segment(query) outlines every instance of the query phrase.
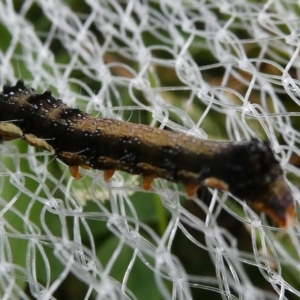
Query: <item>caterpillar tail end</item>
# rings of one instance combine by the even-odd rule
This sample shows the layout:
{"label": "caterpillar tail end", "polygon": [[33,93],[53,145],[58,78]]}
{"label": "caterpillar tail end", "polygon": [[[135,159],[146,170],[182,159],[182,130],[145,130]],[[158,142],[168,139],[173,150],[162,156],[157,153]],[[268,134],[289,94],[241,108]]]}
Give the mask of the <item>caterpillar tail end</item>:
{"label": "caterpillar tail end", "polygon": [[294,201],[292,194],[283,177],[270,186],[269,193],[262,199],[257,200],[252,203],[252,207],[258,211],[263,212],[267,215],[280,227],[286,229],[290,228],[296,224],[297,220],[297,216]]}

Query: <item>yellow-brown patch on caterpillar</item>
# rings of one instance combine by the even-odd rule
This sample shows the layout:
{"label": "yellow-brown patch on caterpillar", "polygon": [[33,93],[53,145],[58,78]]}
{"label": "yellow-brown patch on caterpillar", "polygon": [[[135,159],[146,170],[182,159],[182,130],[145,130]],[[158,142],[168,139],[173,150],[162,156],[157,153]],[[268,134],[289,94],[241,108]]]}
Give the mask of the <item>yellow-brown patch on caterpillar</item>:
{"label": "yellow-brown patch on caterpillar", "polygon": [[[80,165],[81,167],[87,170],[91,169],[89,168],[91,167],[87,164],[84,164]],[[87,162],[86,161],[86,163],[87,163]]]}
{"label": "yellow-brown patch on caterpillar", "polygon": [[12,123],[7,122],[3,122],[1,123],[0,124],[0,135],[1,135],[3,139],[8,140],[19,138],[23,137],[23,133],[21,129],[19,127]]}
{"label": "yellow-brown patch on caterpillar", "polygon": [[151,164],[140,162],[142,163],[137,163],[137,167],[141,170],[142,174],[144,174],[144,176],[151,176],[154,178],[160,177],[165,178],[167,178],[168,174],[167,170],[150,165]]}
{"label": "yellow-brown patch on caterpillar", "polygon": [[214,177],[210,177],[206,179],[205,178],[204,182],[203,182],[206,187],[213,188],[225,191],[228,191],[228,184],[225,182]]}
{"label": "yellow-brown patch on caterpillar", "polygon": [[106,170],[118,170],[126,172],[132,174],[132,172],[131,167],[124,162],[116,159],[100,156],[97,160],[98,163],[101,164],[101,168],[99,169]]}
{"label": "yellow-brown patch on caterpillar", "polygon": [[67,151],[63,151],[57,154],[60,158],[65,160],[68,165],[79,165],[77,166],[87,165],[88,159],[87,157],[81,154],[76,153]]}
{"label": "yellow-brown patch on caterpillar", "polygon": [[182,170],[177,173],[178,175],[179,176],[185,179],[186,182],[193,181],[191,182],[195,181],[199,181],[199,174],[196,174],[196,173],[185,170]]}
{"label": "yellow-brown patch on caterpillar", "polygon": [[43,139],[41,139],[32,134],[25,134],[24,137],[25,141],[26,140],[29,145],[44,149],[52,153],[53,154],[55,154],[55,151],[52,146]]}

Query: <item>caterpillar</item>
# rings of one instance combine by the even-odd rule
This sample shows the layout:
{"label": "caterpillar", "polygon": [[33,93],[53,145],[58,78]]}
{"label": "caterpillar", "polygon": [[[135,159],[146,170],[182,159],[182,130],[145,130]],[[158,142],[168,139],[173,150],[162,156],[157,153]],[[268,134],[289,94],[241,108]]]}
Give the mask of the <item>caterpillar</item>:
{"label": "caterpillar", "polygon": [[25,87],[23,81],[19,80],[14,87],[4,86],[3,91],[0,95],[0,135],[4,141],[19,138],[26,140],[28,144],[49,151],[68,166],[72,175],[76,178],[80,178],[79,167],[99,169],[104,171],[104,177],[107,182],[117,169],[132,174],[138,174],[142,176],[144,189],[149,190],[154,178],[161,178],[173,182],[183,184],[188,196],[193,196],[199,187],[204,186],[226,191],[243,200],[259,212],[264,212],[281,227],[289,227],[295,223],[296,215],[293,197],[284,177],[283,172],[270,147],[269,143],[256,140],[240,142],[229,142],[199,139],[185,134],[154,128],[144,125],[131,123],[109,118],[99,118],[81,111],[77,108],[70,108],[59,99],[54,98],[49,90],[40,95],[32,88]]}

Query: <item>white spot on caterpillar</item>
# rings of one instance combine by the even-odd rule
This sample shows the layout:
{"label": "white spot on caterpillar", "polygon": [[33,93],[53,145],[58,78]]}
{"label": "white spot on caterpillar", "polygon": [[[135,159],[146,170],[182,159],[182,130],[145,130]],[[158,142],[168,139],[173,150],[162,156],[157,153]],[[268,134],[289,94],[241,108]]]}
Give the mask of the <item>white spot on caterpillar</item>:
{"label": "white spot on caterpillar", "polygon": [[25,134],[25,139],[30,145],[44,149],[49,151],[54,154],[55,152],[54,148],[50,145],[44,140],[39,138],[32,134]]}
{"label": "white spot on caterpillar", "polygon": [[19,127],[12,123],[4,122],[2,123],[0,123],[0,135],[4,136],[2,137],[20,138],[23,136],[23,132],[22,131]]}

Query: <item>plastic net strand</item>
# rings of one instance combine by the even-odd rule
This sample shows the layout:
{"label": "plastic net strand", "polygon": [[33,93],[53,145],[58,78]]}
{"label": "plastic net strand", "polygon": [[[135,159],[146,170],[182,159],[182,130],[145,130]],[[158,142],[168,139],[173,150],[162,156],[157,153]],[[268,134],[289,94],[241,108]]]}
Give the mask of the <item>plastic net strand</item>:
{"label": "plastic net strand", "polygon": [[[299,1],[266,1],[226,0],[222,1],[136,0],[68,0],[28,0],[22,1],[0,0],[0,86],[13,85],[21,78],[40,93],[49,90],[68,105],[100,117],[109,117],[183,133],[206,139],[244,141],[256,138],[269,142],[283,168],[296,203],[299,202],[300,130],[300,14]],[[189,200],[182,185],[155,178],[151,191],[142,190],[140,177],[117,171],[109,182],[105,182],[102,170],[80,169],[83,178],[79,181],[71,177],[68,167],[49,153],[28,145],[21,140],[0,143],[0,299],[238,299],[249,300],[300,299],[300,252],[299,225],[286,229],[279,228],[263,214],[256,213],[243,201],[227,193],[211,189],[204,190]]]}

